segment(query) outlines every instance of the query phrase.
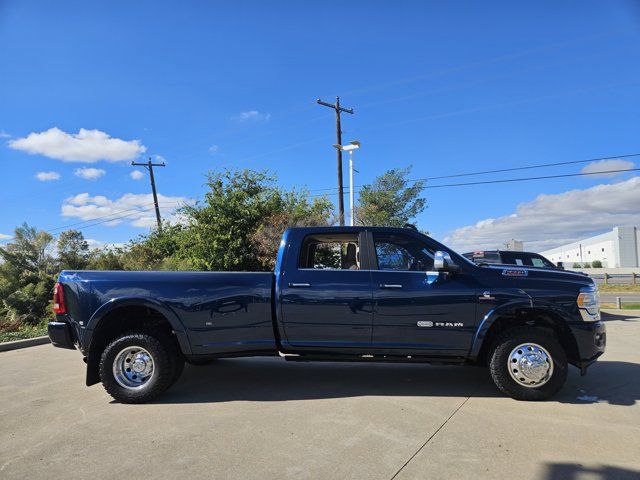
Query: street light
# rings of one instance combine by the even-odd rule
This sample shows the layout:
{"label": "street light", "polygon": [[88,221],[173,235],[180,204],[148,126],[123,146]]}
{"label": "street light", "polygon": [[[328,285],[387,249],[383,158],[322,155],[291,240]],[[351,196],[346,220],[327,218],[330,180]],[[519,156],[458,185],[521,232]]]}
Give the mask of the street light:
{"label": "street light", "polygon": [[355,225],[354,198],[354,185],[353,174],[354,170],[353,165],[353,153],[355,150],[360,148],[361,143],[358,141],[351,141],[349,145],[343,146],[344,145],[334,144],[333,146],[338,149],[345,152],[349,152],[349,171],[350,173],[349,178],[350,184],[349,188],[350,194],[350,225],[353,226]]}

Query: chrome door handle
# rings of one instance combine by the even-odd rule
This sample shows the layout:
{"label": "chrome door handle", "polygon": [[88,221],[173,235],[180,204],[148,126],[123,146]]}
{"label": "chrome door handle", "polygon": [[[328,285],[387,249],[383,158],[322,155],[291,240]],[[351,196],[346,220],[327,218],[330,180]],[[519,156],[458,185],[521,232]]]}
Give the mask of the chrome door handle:
{"label": "chrome door handle", "polygon": [[288,283],[288,286],[291,288],[309,288],[311,285],[308,283]]}
{"label": "chrome door handle", "polygon": [[403,288],[403,285],[401,284],[380,284],[380,288],[391,289],[399,289]]}

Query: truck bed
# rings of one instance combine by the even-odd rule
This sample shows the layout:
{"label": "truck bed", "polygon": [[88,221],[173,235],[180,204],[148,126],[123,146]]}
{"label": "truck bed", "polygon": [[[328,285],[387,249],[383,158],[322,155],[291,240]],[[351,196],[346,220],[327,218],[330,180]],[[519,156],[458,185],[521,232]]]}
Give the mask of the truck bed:
{"label": "truck bed", "polygon": [[206,354],[245,351],[276,351],[276,345],[272,320],[272,292],[274,280],[274,273],[244,272],[176,272],[154,271],[145,272],[99,271],[63,271],[59,279],[66,284],[66,299],[76,336],[81,346],[90,342],[92,332],[104,317],[117,308],[122,308],[128,305],[144,305],[167,316],[178,336],[181,346],[187,346],[192,354]]}

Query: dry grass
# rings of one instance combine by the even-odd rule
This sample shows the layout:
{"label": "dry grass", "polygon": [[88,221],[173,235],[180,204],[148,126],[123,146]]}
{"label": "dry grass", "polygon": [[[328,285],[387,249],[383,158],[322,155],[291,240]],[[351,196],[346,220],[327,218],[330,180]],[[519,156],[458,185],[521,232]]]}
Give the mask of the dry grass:
{"label": "dry grass", "polygon": [[598,284],[598,288],[601,293],[640,293],[640,285],[622,285],[610,284],[606,285],[602,284]]}

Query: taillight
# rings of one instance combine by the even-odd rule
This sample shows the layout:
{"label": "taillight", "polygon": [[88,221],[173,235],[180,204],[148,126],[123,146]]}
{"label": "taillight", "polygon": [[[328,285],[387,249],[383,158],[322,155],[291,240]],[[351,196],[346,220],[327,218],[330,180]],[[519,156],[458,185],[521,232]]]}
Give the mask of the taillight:
{"label": "taillight", "polygon": [[63,285],[57,282],[54,287],[53,304],[53,309],[55,314],[65,314],[67,311],[64,298],[64,292]]}

